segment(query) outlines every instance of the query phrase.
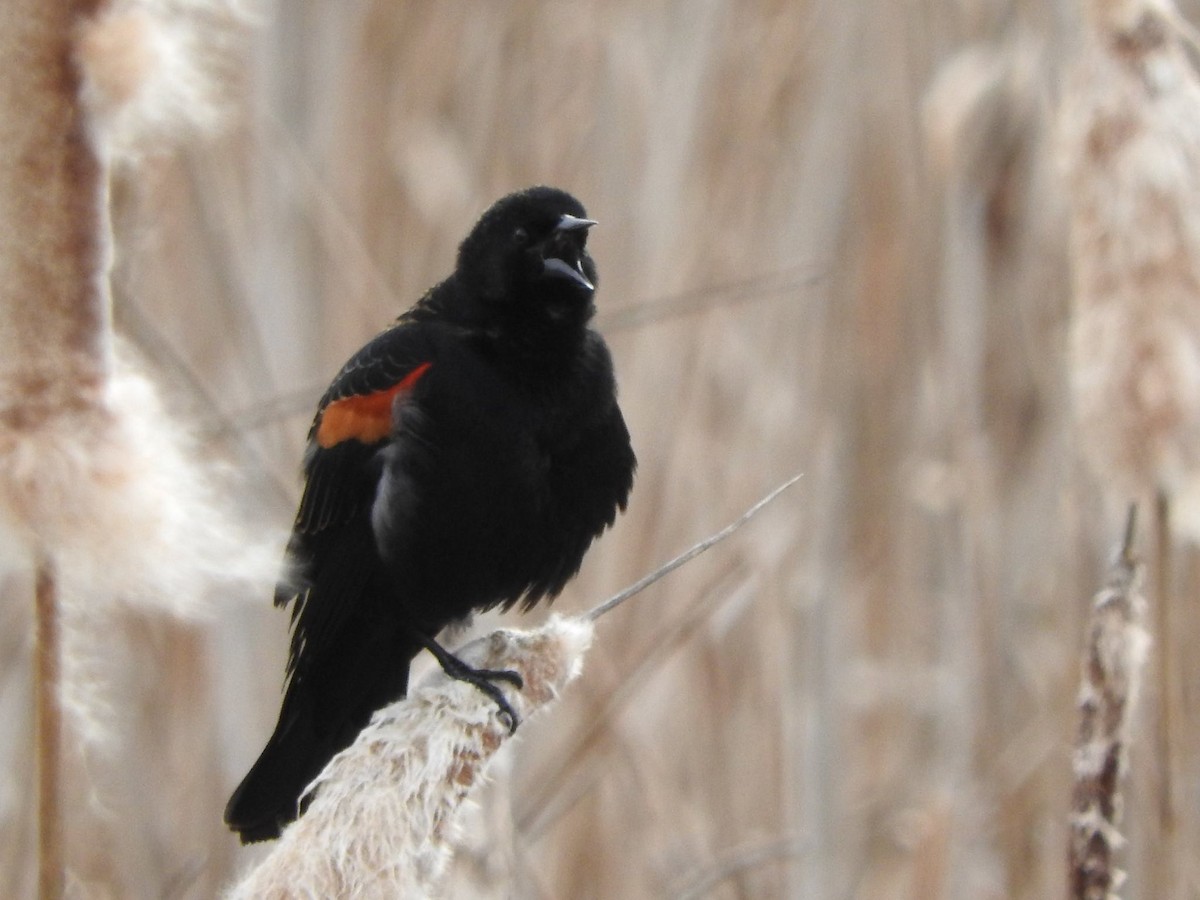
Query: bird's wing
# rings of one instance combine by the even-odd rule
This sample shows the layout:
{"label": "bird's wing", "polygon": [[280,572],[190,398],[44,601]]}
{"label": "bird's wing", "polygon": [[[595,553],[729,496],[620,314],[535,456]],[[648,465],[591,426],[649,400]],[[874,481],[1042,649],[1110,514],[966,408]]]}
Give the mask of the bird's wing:
{"label": "bird's wing", "polygon": [[300,589],[286,582],[278,587],[275,600],[278,605],[286,604],[317,577],[325,550],[335,542],[336,533],[361,516],[374,499],[378,473],[374,460],[378,451],[392,439],[393,405],[410,393],[433,366],[431,343],[423,325],[402,320],[361,348],[339,372],[321,400],[310,433],[304,466],[305,485],[289,545],[289,557],[298,570]]}

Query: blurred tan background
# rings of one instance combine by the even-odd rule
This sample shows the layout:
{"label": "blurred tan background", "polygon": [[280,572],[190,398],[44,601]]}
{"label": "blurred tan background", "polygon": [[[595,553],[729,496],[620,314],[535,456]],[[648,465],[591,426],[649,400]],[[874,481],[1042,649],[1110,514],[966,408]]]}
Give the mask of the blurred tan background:
{"label": "blurred tan background", "polygon": [[[117,323],[155,368],[212,452],[235,463],[248,518],[281,530],[291,523],[302,443],[317,396],[343,359],[451,268],[457,243],[483,209],[502,193],[540,181],[571,189],[600,223],[590,244],[600,270],[599,323],[614,349],[624,408],[641,462],[630,511],[597,546],[557,608],[583,610],[728,521],[775,484],[800,471],[803,480],[750,527],[603,623],[584,676],[549,716],[526,724],[467,829],[448,896],[468,898],[1043,898],[1063,895],[1075,698],[1084,613],[1122,526],[1121,505],[1081,467],[1065,386],[1066,223],[1053,146],[1053,111],[1079,26],[1073,2],[732,0],[456,3],[357,1],[277,3],[266,10],[227,131],[213,142],[145,163],[117,185]],[[133,614],[111,654],[119,662],[120,765],[97,749],[73,776],[69,855],[79,896],[210,898],[254,857],[221,827],[222,804],[274,725],[288,622],[264,593],[226,601],[209,624],[181,625]],[[1175,822],[1165,824],[1153,739],[1157,697],[1150,684],[1133,749],[1125,897],[1200,896],[1197,659],[1181,655],[1184,765]],[[33,888],[27,642],[17,603],[5,603],[0,638],[0,895],[29,897]],[[1171,639],[1186,649],[1198,616],[1189,602]],[[1158,850],[1167,824],[1178,830],[1179,859],[1164,860]],[[1180,557],[1185,585],[1196,559]]]}

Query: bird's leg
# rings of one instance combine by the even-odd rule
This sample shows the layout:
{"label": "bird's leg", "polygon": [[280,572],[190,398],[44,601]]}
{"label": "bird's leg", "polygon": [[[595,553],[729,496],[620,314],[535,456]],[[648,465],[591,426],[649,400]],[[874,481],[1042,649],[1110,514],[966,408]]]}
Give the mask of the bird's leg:
{"label": "bird's leg", "polygon": [[523,688],[523,678],[514,670],[498,670],[474,668],[463,661],[440,645],[436,640],[421,632],[414,629],[413,635],[437,660],[448,677],[471,684],[492,699],[499,708],[501,715],[508,717],[510,734],[515,732],[519,721],[517,714],[502,692],[493,682],[497,680],[506,681],[512,684],[519,690]]}

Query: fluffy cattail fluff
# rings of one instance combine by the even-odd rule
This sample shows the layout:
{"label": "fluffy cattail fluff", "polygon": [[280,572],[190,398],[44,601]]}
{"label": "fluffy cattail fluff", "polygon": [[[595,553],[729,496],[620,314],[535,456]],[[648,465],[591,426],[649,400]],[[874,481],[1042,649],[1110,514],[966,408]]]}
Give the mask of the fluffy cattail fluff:
{"label": "fluffy cattail fluff", "polygon": [[1078,703],[1080,722],[1073,762],[1074,784],[1069,851],[1070,896],[1075,900],[1107,900],[1120,885],[1123,876],[1113,859],[1124,841],[1118,831],[1122,812],[1121,784],[1126,772],[1131,723],[1138,696],[1141,673],[1150,641],[1142,624],[1146,605],[1140,593],[1141,565],[1131,554],[1128,535],[1108,574],[1107,583],[1093,600],[1081,670],[1081,687]]}
{"label": "fluffy cattail fluff", "polygon": [[271,580],[279,565],[279,535],[252,537],[230,512],[217,485],[222,473],[212,462],[203,463],[189,431],[167,411],[152,380],[119,351],[99,403],[93,406],[61,410],[32,427],[0,429],[0,521],[7,520],[9,544],[54,548],[66,592],[73,583],[92,606],[109,597],[191,618],[204,610],[204,594],[213,584],[247,580]]}
{"label": "fluffy cattail fluff", "polygon": [[[212,587],[244,580],[269,582],[277,567],[279,541],[242,530],[215,488],[217,474],[165,409],[152,382],[116,350],[111,331],[109,273],[113,246],[107,206],[108,161],[106,116],[122,117],[146,92],[179,95],[180,88],[160,88],[165,68],[125,59],[126,75],[117,77],[119,53],[139,53],[126,31],[98,39],[96,28],[136,9],[164,18],[173,10],[187,11],[193,22],[231,7],[229,1],[116,2],[105,5],[97,20],[79,21],[73,4],[24,1],[6,20],[0,40],[13,62],[0,76],[0,118],[10,126],[0,154],[0,218],[11,224],[0,241],[0,518],[0,564],[9,570],[32,567],[35,556],[51,564],[61,608],[67,705],[87,714],[77,721],[85,735],[98,735],[101,718],[83,697],[92,693],[104,654],[103,621],[116,602],[143,604],[178,615],[194,615]],[[125,84],[101,103],[99,84]],[[45,72],[65,72],[68,77],[50,78]]]}
{"label": "fluffy cattail fluff", "polygon": [[[406,698],[379,711],[353,744],[331,761],[309,789],[315,795],[305,814],[286,829],[267,857],[228,895],[229,900],[279,900],[304,897],[417,898],[436,896],[453,849],[459,810],[485,776],[488,764],[510,733],[498,716],[496,704],[476,688],[435,671]],[[499,683],[521,718],[549,703],[578,674],[594,628],[588,621],[555,616],[539,629],[527,632],[500,630],[467,646],[458,655],[474,666],[517,670],[525,682],[521,692]]]}
{"label": "fluffy cattail fluff", "polygon": [[1082,443],[1093,467],[1105,482],[1125,495],[1182,489],[1200,471],[1200,84],[1181,42],[1182,21],[1168,0],[1084,0],[1085,33],[1080,57],[1061,100],[1060,131],[1071,212],[1071,250],[1074,300],[1070,345],[1071,378]]}
{"label": "fluffy cattail fluff", "polygon": [[119,352],[100,401],[93,405],[62,409],[22,428],[0,428],[0,542],[6,547],[2,561],[11,570],[30,566],[35,548],[49,549],[55,559],[65,644],[63,702],[75,727],[85,737],[98,743],[105,735],[105,666],[113,663],[99,638],[126,604],[189,619],[205,615],[216,590],[242,585],[266,586],[277,572],[283,535],[260,531],[253,535],[236,517],[221,485],[222,474],[212,462],[202,463],[188,431],[167,412],[153,383]]}
{"label": "fluffy cattail fluff", "polygon": [[222,116],[229,87],[235,76],[252,15],[249,0],[114,0],[80,28],[76,56],[84,76],[83,98],[93,118],[92,126],[100,144],[118,158],[138,156],[160,141],[178,141],[182,135],[212,130]]}

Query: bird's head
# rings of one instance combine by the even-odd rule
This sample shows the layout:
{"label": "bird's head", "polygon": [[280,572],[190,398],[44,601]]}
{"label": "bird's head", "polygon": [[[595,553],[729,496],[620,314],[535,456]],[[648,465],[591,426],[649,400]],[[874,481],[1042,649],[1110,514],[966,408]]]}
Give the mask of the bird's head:
{"label": "bird's head", "polygon": [[496,202],[482,217],[459,248],[457,275],[471,295],[493,309],[518,316],[560,322],[586,322],[595,311],[592,301],[597,279],[595,264],[586,249],[587,232],[594,224],[578,200],[560,189],[539,186],[511,194]]}

